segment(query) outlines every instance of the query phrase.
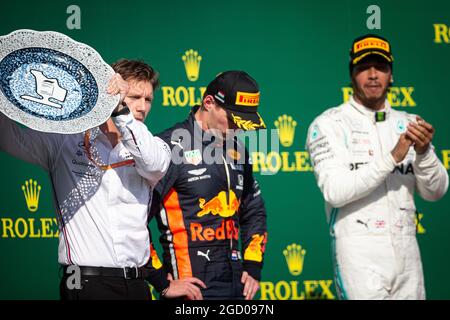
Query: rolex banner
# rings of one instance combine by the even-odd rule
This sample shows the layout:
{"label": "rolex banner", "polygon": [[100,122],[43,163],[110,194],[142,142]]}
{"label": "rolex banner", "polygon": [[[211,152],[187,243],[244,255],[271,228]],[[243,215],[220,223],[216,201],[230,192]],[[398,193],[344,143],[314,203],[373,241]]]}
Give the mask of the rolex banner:
{"label": "rolex banner", "polygon": [[[160,72],[161,87],[157,90],[146,125],[155,134],[186,118],[191,108],[200,102],[207,85],[216,75],[225,70],[246,70],[260,85],[259,111],[268,129],[258,134],[258,143],[249,145],[254,173],[262,192],[268,213],[268,237],[261,286],[255,299],[270,300],[337,299],[334,277],[330,231],[325,214],[324,201],[313,174],[309,155],[305,148],[307,130],[313,119],[327,109],[347,101],[352,94],[349,75],[349,52],[352,40],[363,34],[374,33],[389,39],[394,57],[393,68],[394,82],[387,96],[394,109],[420,115],[436,129],[433,143],[436,153],[448,171],[450,164],[450,138],[448,89],[450,82],[450,2],[443,0],[420,1],[356,0],[343,1],[319,0],[244,1],[230,0],[226,4],[212,1],[91,1],[24,1],[2,2],[0,13],[0,37],[20,29],[58,32],[95,49],[109,65],[121,58],[142,59]],[[59,232],[57,217],[52,201],[53,193],[49,175],[41,168],[12,157],[0,149],[0,159],[3,169],[0,175],[0,299],[58,299],[61,272],[57,258]],[[450,194],[435,202],[427,202],[416,196],[417,215],[416,226],[423,264],[427,299],[450,299],[450,277],[448,273],[450,262]],[[83,140],[73,152],[72,170],[88,165],[83,160]],[[157,251],[161,254],[157,224],[153,220],[150,225]],[[399,166],[395,170],[404,175],[413,174],[411,166]],[[0,80],[9,81],[13,76],[4,77],[0,68]],[[196,162],[199,155],[189,154],[191,161]],[[248,142],[255,138],[250,135],[241,138]],[[34,99],[46,99],[33,93]]]}

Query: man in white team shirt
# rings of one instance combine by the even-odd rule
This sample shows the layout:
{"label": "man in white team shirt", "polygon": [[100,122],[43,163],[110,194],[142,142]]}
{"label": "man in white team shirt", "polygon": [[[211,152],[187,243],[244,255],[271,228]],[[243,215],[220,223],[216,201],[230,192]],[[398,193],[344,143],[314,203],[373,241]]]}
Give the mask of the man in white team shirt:
{"label": "man in white team shirt", "polygon": [[[164,175],[170,163],[170,148],[160,139],[152,135],[143,123],[150,110],[153,99],[153,91],[159,84],[158,73],[143,62],[123,59],[113,64],[113,69],[117,72],[108,85],[108,94],[121,94],[120,103],[106,123],[85,133],[68,135],[43,133],[20,127],[0,112],[0,150],[20,159],[40,166],[49,173],[54,193],[54,201],[60,228],[58,260],[65,270],[60,286],[61,299],[152,299],[146,278],[160,291],[164,291],[166,297],[186,296],[191,299],[201,299],[201,294],[197,285],[204,286],[202,282],[196,279],[168,281],[162,272],[153,267],[151,257],[158,259],[152,252],[147,222],[148,207],[151,201],[152,188]],[[69,265],[81,266],[81,288],[70,289],[67,285],[68,274],[66,270]]]}
{"label": "man in white team shirt", "polygon": [[436,201],[446,193],[448,186],[448,174],[436,155],[431,143],[435,129],[420,117],[392,109],[386,98],[389,86],[392,81],[392,68],[393,58],[389,42],[384,38],[374,35],[365,35],[354,40],[350,54],[350,71],[354,93],[349,102],[328,110],[315,119],[309,128],[307,143],[318,184],[325,198],[327,214],[333,239],[333,250],[336,284],[340,298],[349,299],[425,299],[425,292],[421,259],[416,237],[416,210],[414,200],[415,190],[425,200]]}

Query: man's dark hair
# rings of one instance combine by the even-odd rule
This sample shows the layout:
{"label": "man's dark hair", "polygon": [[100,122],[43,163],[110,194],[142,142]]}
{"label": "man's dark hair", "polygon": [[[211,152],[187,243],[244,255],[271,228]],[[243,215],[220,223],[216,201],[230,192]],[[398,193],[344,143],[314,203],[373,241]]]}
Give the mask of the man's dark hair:
{"label": "man's dark hair", "polygon": [[159,73],[155,70],[149,65],[142,61],[136,60],[121,59],[112,64],[112,68],[113,68],[115,72],[120,74],[124,80],[129,80],[133,79],[139,81],[149,81],[152,85],[155,90],[160,86],[159,79]]}

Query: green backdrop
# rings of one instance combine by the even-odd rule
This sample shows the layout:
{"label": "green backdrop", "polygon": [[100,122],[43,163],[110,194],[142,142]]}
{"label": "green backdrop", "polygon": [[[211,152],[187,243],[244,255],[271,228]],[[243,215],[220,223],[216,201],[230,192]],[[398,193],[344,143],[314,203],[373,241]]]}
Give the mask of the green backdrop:
{"label": "green backdrop", "polygon": [[[349,83],[348,68],[348,52],[352,39],[368,31],[366,23],[371,14],[365,13],[369,5],[376,4],[380,8],[381,30],[372,30],[391,40],[395,57],[394,74],[395,82],[391,97],[396,108],[419,114],[435,126],[437,132],[434,141],[436,151],[449,169],[450,127],[448,123],[448,93],[450,65],[450,3],[446,1],[378,1],[354,0],[332,1],[236,1],[217,2],[204,0],[174,1],[33,1],[2,1],[0,8],[0,34],[5,35],[17,29],[51,30],[61,32],[96,49],[109,64],[122,57],[143,59],[161,72],[162,88],[157,93],[147,124],[152,132],[158,132],[185,118],[192,102],[200,97],[201,90],[216,74],[227,69],[244,69],[258,80],[261,88],[261,112],[269,129],[275,129],[274,122],[284,113],[296,121],[293,144],[268,155],[272,165],[265,168],[274,170],[279,160],[282,165],[276,174],[266,175],[260,161],[270,150],[255,158],[255,175],[260,183],[267,207],[269,235],[260,299],[335,298],[330,244],[322,197],[311,171],[304,145],[308,125],[319,113],[344,101]],[[0,175],[0,299],[58,299],[57,231],[48,175],[42,170],[0,152],[1,170]],[[449,256],[450,249],[449,216],[450,195],[446,195],[441,201],[432,203],[416,199],[421,215],[418,236],[422,253],[428,299],[450,299]],[[37,211],[32,212],[28,209],[21,187],[27,179],[36,180],[42,187]],[[186,51],[194,49],[202,57],[198,80],[188,80],[182,58]],[[290,270],[283,252],[291,244],[302,246],[302,259],[297,260],[297,272]],[[68,29],[66,20],[74,18],[66,9],[71,5],[77,5],[81,13],[81,29]]]}

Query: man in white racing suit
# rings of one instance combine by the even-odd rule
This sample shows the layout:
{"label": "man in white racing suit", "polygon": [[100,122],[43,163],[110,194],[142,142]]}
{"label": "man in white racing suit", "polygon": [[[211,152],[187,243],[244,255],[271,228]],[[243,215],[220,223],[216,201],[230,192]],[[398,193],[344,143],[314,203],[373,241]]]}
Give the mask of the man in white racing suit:
{"label": "man in white racing suit", "polygon": [[336,288],[341,299],[426,299],[421,258],[416,236],[416,210],[414,200],[415,190],[425,200],[436,201],[446,193],[448,186],[448,173],[437,157],[431,142],[435,129],[420,117],[394,110],[386,99],[388,89],[392,79],[392,63],[393,59],[389,42],[385,39],[374,35],[367,35],[354,40],[350,54],[350,71],[354,93],[348,102],[326,111],[314,120],[308,131],[307,143],[318,184],[324,196],[332,240]]}

